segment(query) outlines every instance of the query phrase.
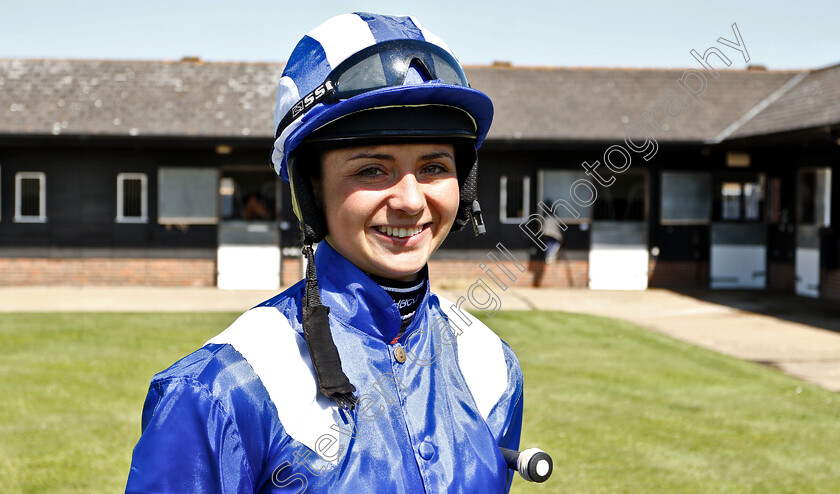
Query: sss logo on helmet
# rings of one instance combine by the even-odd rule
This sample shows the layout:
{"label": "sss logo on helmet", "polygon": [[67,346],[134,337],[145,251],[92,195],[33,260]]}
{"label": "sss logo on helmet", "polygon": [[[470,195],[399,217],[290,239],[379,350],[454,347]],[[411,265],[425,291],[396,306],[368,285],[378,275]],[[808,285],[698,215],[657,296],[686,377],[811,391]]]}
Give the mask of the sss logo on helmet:
{"label": "sss logo on helmet", "polygon": [[326,96],[334,91],[334,87],[331,81],[328,80],[317,87],[294,106],[292,110],[292,116],[295,118],[302,113],[306,111],[316,104],[323,100]]}

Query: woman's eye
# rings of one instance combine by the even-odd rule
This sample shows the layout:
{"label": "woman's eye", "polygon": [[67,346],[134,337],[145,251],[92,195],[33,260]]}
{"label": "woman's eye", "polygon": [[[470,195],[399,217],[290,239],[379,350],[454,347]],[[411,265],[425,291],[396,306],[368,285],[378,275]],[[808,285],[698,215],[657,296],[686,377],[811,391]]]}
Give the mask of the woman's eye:
{"label": "woman's eye", "polygon": [[424,166],[424,172],[433,174],[446,172],[449,170],[441,164],[435,163]]}
{"label": "woman's eye", "polygon": [[368,177],[374,177],[378,176],[382,174],[381,170],[375,167],[368,167],[361,170],[357,173],[359,176]]}

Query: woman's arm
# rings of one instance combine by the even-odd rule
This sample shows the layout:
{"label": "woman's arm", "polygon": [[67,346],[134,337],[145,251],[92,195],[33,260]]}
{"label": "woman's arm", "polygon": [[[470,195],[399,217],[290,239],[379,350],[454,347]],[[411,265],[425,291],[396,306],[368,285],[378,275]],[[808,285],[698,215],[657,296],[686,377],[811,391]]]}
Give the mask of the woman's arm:
{"label": "woman's arm", "polygon": [[141,437],[134,450],[126,489],[126,493],[254,493],[254,477],[244,451],[236,424],[219,401],[215,399],[205,385],[191,378],[181,377],[170,377],[152,382],[144,405]]}

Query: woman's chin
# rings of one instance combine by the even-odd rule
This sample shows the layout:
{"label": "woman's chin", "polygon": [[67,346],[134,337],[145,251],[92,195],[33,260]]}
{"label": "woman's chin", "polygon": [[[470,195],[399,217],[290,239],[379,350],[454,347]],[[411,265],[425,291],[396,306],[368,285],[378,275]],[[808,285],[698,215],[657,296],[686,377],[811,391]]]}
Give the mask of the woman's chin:
{"label": "woman's chin", "polygon": [[375,266],[376,270],[373,274],[386,278],[398,280],[410,280],[415,278],[417,274],[426,264],[428,257],[419,253],[412,253],[401,255],[387,255],[381,257]]}

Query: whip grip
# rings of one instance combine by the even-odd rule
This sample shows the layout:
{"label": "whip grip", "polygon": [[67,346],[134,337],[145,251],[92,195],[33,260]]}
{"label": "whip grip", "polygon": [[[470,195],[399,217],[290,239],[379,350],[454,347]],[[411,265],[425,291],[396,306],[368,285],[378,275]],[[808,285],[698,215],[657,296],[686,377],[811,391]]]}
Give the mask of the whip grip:
{"label": "whip grip", "polygon": [[503,456],[509,468],[518,471],[522,478],[528,481],[540,483],[545,482],[550,476],[553,471],[553,462],[550,456],[543,451],[537,448],[533,448],[521,451],[521,452],[504,448],[500,448]]}

